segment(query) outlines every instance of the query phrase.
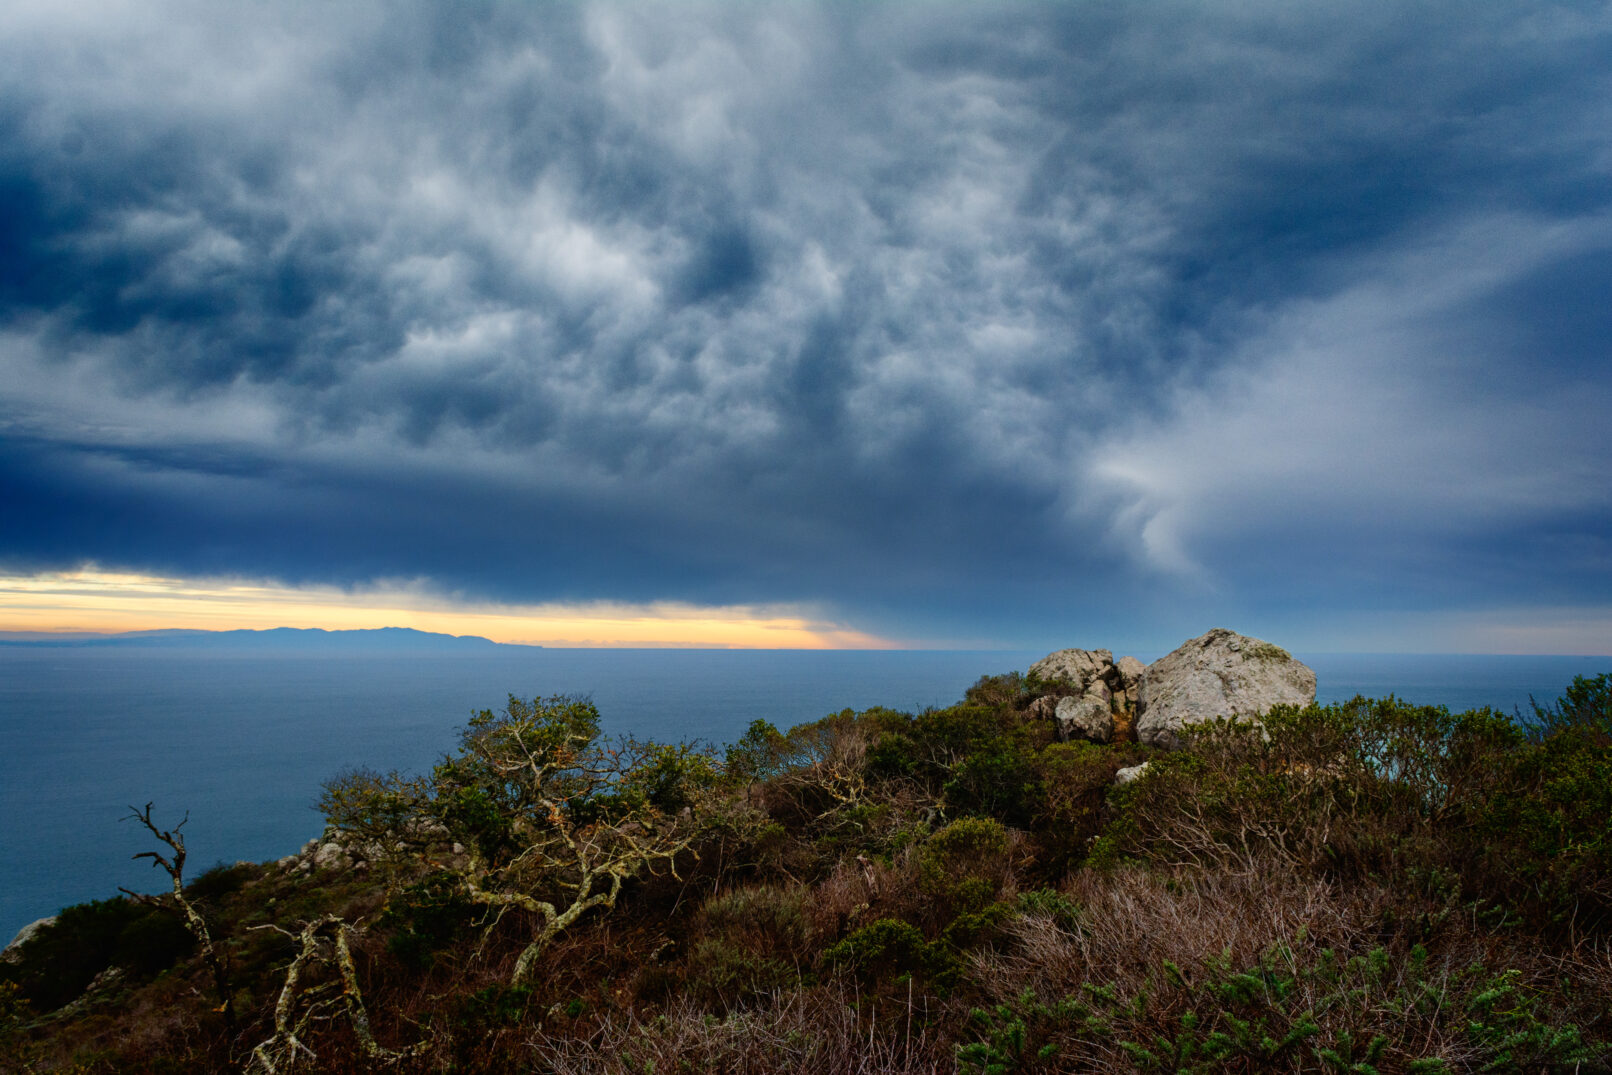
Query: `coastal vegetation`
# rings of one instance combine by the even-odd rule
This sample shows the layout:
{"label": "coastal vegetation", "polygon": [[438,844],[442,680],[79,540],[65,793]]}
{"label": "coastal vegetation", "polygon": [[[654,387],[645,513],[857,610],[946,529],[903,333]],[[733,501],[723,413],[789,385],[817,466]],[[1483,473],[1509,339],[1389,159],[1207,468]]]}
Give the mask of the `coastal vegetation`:
{"label": "coastal vegetation", "polygon": [[1061,741],[1041,699],[1071,692],[1067,684],[1014,674],[982,678],[956,706],[917,713],[846,710],[785,731],[759,721],[725,749],[604,738],[588,699],[536,697],[472,716],[455,747],[429,774],[340,773],[321,791],[325,835],[279,863],[222,865],[185,877],[181,828],[134,811],[174,887],[165,897],[108,900],[69,908],[0,961],[0,1069],[23,1072],[950,1072],[1179,1071],[1408,1072],[1608,1070],[1612,1049],[1612,680],[1576,679],[1559,700],[1524,713],[1452,712],[1391,698],[1274,709],[1259,720],[1190,725],[1173,752],[1138,744],[1122,719],[1112,742]]}

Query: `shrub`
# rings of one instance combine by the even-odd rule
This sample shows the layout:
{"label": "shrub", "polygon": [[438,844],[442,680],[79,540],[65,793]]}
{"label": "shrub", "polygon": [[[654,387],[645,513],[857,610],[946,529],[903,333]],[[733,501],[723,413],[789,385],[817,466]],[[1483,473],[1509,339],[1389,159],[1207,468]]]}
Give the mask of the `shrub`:
{"label": "shrub", "polygon": [[1604,673],[1591,679],[1577,675],[1554,705],[1540,706],[1530,697],[1530,713],[1516,713],[1517,722],[1533,742],[1543,742],[1559,732],[1574,729],[1590,733],[1604,744],[1612,737],[1612,673]]}
{"label": "shrub", "polygon": [[1062,877],[1071,867],[1079,864],[1102,829],[1105,800],[1119,762],[1113,750],[1086,742],[1050,743],[1035,756],[1034,764],[1041,793],[1032,823],[1042,850],[1041,875],[1048,878]]}
{"label": "shrub", "polygon": [[438,953],[447,948],[469,930],[476,906],[464,896],[458,880],[451,874],[438,872],[394,894],[384,908],[378,925],[394,930],[387,942],[387,950],[409,967],[422,970],[432,966]]}
{"label": "shrub", "polygon": [[1612,924],[1612,777],[1612,742],[1585,725],[1569,725],[1512,756],[1504,784],[1472,811],[1473,829],[1472,868],[1466,871],[1469,888],[1505,903],[1521,914],[1544,922],[1573,922],[1580,928]]}
{"label": "shrub", "polygon": [[810,929],[803,909],[807,897],[805,888],[760,885],[734,889],[710,898],[703,907],[688,959],[688,991],[703,998],[732,1002],[751,999],[799,984],[802,966],[811,962]]}
{"label": "shrub", "polygon": [[1421,947],[1397,957],[1380,947],[1347,960],[1324,948],[1303,961],[1286,945],[1277,945],[1251,965],[1239,966],[1224,956],[1187,968],[1167,959],[1154,969],[1149,989],[1130,989],[1111,983],[1085,982],[1080,992],[1045,1000],[1030,988],[1014,999],[972,1012],[977,1040],[957,1046],[959,1068],[983,1073],[1126,1068],[1142,1072],[1203,1073],[1237,1070],[1372,1073],[1382,1068],[1409,1072],[1527,1070],[1595,1062],[1601,1051],[1586,1044],[1579,1028],[1552,1019],[1509,971],[1496,974],[1477,966],[1454,972],[1433,966]]}
{"label": "shrub", "polygon": [[947,805],[957,811],[1001,819],[1020,827],[1028,826],[1043,793],[1031,755],[1023,743],[1008,738],[998,743],[977,749],[957,762],[942,789],[942,794]]}
{"label": "shrub", "polygon": [[190,952],[195,942],[178,917],[151,906],[122,898],[75,905],[62,910],[54,922],[42,928],[19,950],[15,964],[0,964],[6,977],[15,982],[30,1005],[42,1011],[54,1010],[80,996],[95,977],[112,966],[120,967],[136,975],[149,975],[166,968]]}
{"label": "shrub", "polygon": [[934,900],[930,912],[944,921],[955,913],[977,910],[992,900],[1008,873],[1010,844],[1008,833],[1001,823],[993,819],[972,817],[958,820],[935,833],[922,847],[919,857],[919,888]]}
{"label": "shrub", "polygon": [[186,895],[195,902],[216,905],[229,896],[239,892],[246,884],[257,876],[260,868],[252,863],[227,864],[220,861],[185,884]]}
{"label": "shrub", "polygon": [[937,952],[926,941],[921,931],[909,923],[897,919],[883,918],[857,930],[824,952],[824,960],[828,965],[847,967],[867,981],[924,970],[935,964]]}

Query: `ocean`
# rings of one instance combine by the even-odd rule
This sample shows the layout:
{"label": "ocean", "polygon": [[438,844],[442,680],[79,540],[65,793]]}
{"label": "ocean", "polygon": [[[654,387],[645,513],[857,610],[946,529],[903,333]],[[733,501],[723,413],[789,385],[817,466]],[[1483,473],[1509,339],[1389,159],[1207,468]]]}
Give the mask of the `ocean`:
{"label": "ocean", "polygon": [[[1042,652],[615,650],[522,649],[418,655],[244,653],[178,649],[0,648],[0,945],[25,924],[68,904],[115,895],[118,887],[159,892],[166,876],[130,856],[155,847],[140,828],[120,819],[149,801],[164,828],[188,816],[189,877],[220,861],[273,859],[293,852],[322,829],[313,805],[322,783],[347,767],[422,771],[454,748],[457,729],[479,708],[499,709],[510,695],[588,694],[600,707],[606,732],[667,740],[733,741],[757,717],[784,728],[840,710],[881,705],[908,711],[951,704],[981,675],[1026,669]],[[1506,711],[1556,698],[1574,675],[1612,671],[1609,658],[1297,654],[1317,672],[1321,702],[1385,695],[1462,710],[1486,705]]]}

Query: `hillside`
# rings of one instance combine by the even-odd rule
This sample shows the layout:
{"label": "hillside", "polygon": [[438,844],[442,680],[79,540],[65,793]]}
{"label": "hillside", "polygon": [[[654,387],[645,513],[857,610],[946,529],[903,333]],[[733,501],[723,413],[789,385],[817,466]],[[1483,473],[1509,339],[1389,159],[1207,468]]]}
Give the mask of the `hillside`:
{"label": "hillside", "polygon": [[[280,862],[186,870],[179,804],[157,804],[134,817],[154,866],[179,875],[178,895],[144,903],[119,897],[68,909],[0,961],[0,1067],[12,1071],[137,1072],[883,1072],[1608,1070],[1612,1028],[1612,680],[1581,680],[1522,719],[1485,710],[1458,714],[1388,698],[1324,706],[1276,703],[1257,720],[1157,725],[1163,697],[1102,651],[1064,651],[1026,673],[983,678],[955,706],[926,712],[844,711],[784,732],[760,722],[722,751],[601,737],[593,704],[576,698],[517,699],[473,718],[432,774],[340,773],[322,791],[326,833]],[[1246,657],[1303,686],[1280,650],[1243,639]]]}

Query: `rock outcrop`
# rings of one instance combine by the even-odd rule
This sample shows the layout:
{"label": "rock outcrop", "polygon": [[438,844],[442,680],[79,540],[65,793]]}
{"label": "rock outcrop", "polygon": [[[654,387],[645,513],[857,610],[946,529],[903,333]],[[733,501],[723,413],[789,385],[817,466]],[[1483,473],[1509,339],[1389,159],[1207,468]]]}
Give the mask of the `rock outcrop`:
{"label": "rock outcrop", "polygon": [[1137,705],[1136,734],[1140,742],[1169,749],[1180,746],[1179,731],[1184,725],[1209,721],[1222,717],[1256,717],[1277,705],[1307,705],[1315,700],[1316,680],[1314,672],[1276,645],[1218,628],[1188,642],[1147,667],[1141,679]]}
{"label": "rock outcrop", "polygon": [[1047,683],[1067,684],[1075,690],[1075,694],[1043,696],[1032,703],[1028,711],[1030,716],[1039,718],[1054,717],[1061,740],[1084,739],[1106,744],[1115,736],[1116,716],[1128,714],[1134,707],[1143,667],[1134,657],[1123,657],[1116,663],[1110,650],[1065,649],[1049,655],[1031,666],[1029,674]]}

